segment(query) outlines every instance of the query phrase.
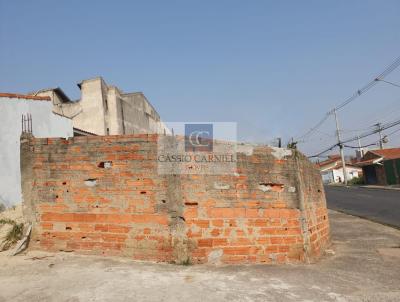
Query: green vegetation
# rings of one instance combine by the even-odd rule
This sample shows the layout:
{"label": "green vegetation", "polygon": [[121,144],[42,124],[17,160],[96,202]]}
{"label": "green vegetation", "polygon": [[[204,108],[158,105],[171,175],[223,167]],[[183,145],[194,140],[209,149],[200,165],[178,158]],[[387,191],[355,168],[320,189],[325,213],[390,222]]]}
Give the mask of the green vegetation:
{"label": "green vegetation", "polygon": [[181,265],[186,266],[192,265],[191,260],[189,257],[188,258],[180,263]]}
{"label": "green vegetation", "polygon": [[364,180],[362,176],[360,177],[355,177],[351,179],[348,183],[350,185],[360,185],[364,184]]}
{"label": "green vegetation", "polygon": [[8,224],[12,226],[12,227],[8,232],[3,242],[2,241],[3,248],[1,249],[6,250],[16,243],[23,237],[23,233],[24,225],[23,223],[18,223],[13,220],[9,219],[0,219],[0,225]]}

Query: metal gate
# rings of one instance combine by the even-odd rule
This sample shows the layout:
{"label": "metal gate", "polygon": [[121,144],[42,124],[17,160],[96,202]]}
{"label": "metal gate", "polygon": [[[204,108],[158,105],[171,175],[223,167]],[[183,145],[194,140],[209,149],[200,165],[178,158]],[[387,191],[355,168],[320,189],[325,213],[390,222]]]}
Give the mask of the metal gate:
{"label": "metal gate", "polygon": [[386,181],[388,185],[392,185],[397,184],[397,181],[395,169],[395,164],[394,160],[389,160],[384,162],[384,165],[386,177]]}

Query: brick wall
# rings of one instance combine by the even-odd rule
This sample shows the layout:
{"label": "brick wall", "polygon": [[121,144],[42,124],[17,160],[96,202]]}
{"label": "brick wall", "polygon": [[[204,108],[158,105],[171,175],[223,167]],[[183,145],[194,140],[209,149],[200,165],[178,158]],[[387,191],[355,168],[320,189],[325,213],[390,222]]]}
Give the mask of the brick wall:
{"label": "brick wall", "polygon": [[126,256],[134,259],[186,263],[220,262],[227,263],[279,263],[303,261],[317,258],[329,242],[329,226],[321,177],[315,166],[298,153],[281,158],[276,156],[273,149],[266,147],[251,147],[250,155],[238,153],[237,172],[233,175],[158,175],[157,170],[157,135],[129,135],[128,136],[78,137],[69,140],[21,138],[21,160],[22,182],[25,215],[34,225],[31,243],[32,248],[53,251],[73,251],[92,254]]}

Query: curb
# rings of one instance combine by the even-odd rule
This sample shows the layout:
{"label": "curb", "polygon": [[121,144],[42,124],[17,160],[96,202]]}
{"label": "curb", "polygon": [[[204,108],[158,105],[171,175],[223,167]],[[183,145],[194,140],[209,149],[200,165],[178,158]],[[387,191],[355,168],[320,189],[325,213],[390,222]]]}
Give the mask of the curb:
{"label": "curb", "polygon": [[396,191],[400,191],[400,188],[393,187],[377,186],[358,186],[359,188],[372,189],[390,190]]}

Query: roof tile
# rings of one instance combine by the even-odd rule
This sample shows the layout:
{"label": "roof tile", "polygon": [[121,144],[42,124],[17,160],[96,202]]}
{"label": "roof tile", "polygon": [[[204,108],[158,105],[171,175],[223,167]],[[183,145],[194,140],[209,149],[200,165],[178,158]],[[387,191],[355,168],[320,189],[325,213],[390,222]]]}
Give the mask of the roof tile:
{"label": "roof tile", "polygon": [[11,93],[0,93],[0,97],[14,98],[23,99],[33,100],[46,101],[50,101],[51,99],[50,97],[46,96],[39,96],[27,95]]}

